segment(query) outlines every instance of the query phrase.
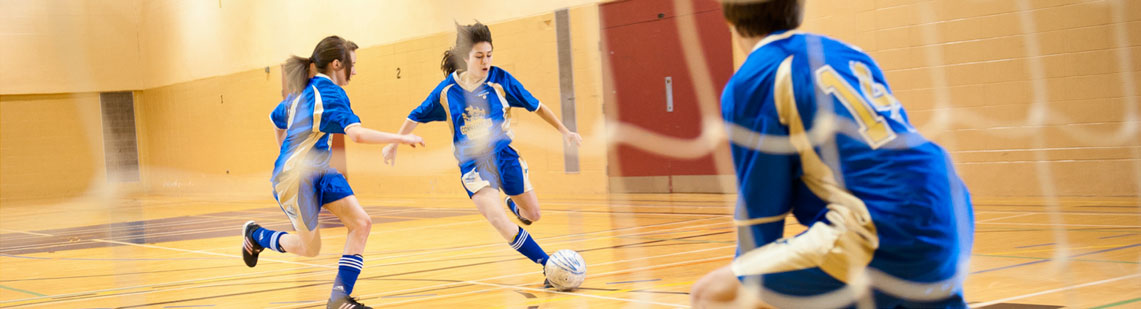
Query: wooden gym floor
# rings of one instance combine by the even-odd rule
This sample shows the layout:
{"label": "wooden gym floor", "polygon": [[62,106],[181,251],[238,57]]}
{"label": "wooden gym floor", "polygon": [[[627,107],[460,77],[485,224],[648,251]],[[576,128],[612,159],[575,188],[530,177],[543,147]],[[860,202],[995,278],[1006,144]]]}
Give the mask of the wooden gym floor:
{"label": "wooden gym floor", "polygon": [[[548,252],[566,248],[578,250],[588,263],[588,277],[582,288],[569,294],[541,289],[541,269],[508,247],[466,199],[414,198],[362,199],[375,224],[365,254],[365,267],[354,293],[369,306],[526,308],[688,307],[688,289],[700,276],[729,262],[735,248],[731,218],[733,195],[654,195],[609,195],[567,198],[541,197],[544,217],[528,229]],[[345,234],[334,216],[322,217],[323,254],[312,259],[265,251],[256,269],[244,267],[239,255],[241,223],[252,218],[272,229],[289,229],[285,216],[272,200],[247,201],[219,199],[143,196],[100,200],[6,201],[0,207],[0,307],[111,308],[195,308],[199,307],[318,308],[325,305]],[[1141,207],[1136,199],[1096,199],[1062,200],[1054,217],[1035,199],[976,200],[976,241],[965,293],[972,307],[1009,308],[1105,307],[1141,308]],[[802,230],[790,222],[789,233]]]}

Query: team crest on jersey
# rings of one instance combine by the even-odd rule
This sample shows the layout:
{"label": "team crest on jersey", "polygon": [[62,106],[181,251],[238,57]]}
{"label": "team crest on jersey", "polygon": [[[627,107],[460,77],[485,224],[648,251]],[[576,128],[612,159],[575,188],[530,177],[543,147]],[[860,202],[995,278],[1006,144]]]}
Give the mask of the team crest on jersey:
{"label": "team crest on jersey", "polygon": [[482,152],[488,148],[490,143],[491,129],[493,123],[488,115],[487,111],[479,107],[471,106],[467,106],[463,115],[464,123],[460,129],[461,133],[466,137],[469,149],[474,152]]}
{"label": "team crest on jersey", "polygon": [[468,106],[463,114],[464,124],[461,128],[461,133],[468,137],[470,139],[486,139],[492,125],[492,121],[485,110],[481,108],[473,106]]}

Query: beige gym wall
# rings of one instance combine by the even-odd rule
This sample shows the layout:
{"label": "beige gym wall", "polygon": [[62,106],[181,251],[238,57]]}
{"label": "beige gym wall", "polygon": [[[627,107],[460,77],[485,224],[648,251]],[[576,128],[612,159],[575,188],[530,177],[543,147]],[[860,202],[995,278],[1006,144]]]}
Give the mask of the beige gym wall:
{"label": "beige gym wall", "polygon": [[[5,121],[2,133],[5,189],[0,199],[76,195],[105,182],[97,91],[135,90],[139,151],[143,188],[152,193],[204,194],[266,198],[268,177],[276,151],[267,114],[280,97],[279,63],[290,54],[308,54],[319,39],[335,32],[362,45],[362,74],[348,88],[365,123],[389,131],[439,80],[438,70],[430,65],[453,40],[454,21],[467,23],[477,19],[492,25],[498,42],[496,64],[508,67],[552,109],[559,111],[552,14],[555,9],[587,5],[573,10],[572,19],[580,132],[588,133],[598,121],[601,108],[591,108],[586,104],[597,99],[597,20],[592,0],[546,1],[348,1],[337,7],[302,1],[34,1],[0,0],[0,15],[6,19],[0,28],[0,97]],[[426,176],[430,171],[445,175],[456,169],[450,155],[438,160],[404,151],[398,168],[379,168],[379,148],[350,146],[350,177],[363,195],[399,192],[458,192],[458,182],[451,176]],[[603,181],[578,181],[579,185],[540,185],[601,175],[604,164],[582,153],[582,176],[562,176],[561,144],[557,154],[545,150],[555,133],[533,115],[518,115],[519,147],[533,167],[535,185],[554,188],[554,192],[604,192]],[[382,185],[380,174],[407,168],[418,160],[436,168],[407,173],[411,179],[412,187]],[[61,128],[85,128],[42,133],[43,127],[23,126],[35,120],[69,121]],[[393,85],[396,64],[404,68],[405,75],[422,77],[397,89],[378,88]],[[532,57],[527,41],[544,42],[549,56]],[[56,169],[34,155],[50,152],[68,168]],[[451,148],[446,137],[431,138],[434,153],[445,153]],[[371,100],[395,92],[401,101],[377,102]],[[444,132],[439,125],[424,126],[418,133]],[[424,49],[395,51],[394,46],[410,44]],[[358,157],[370,151],[377,156],[375,162]],[[93,125],[66,115],[97,120]],[[47,141],[67,141],[57,146]],[[66,176],[69,181],[52,181]]]}
{"label": "beige gym wall", "polygon": [[[879,64],[898,99],[902,101],[915,127],[950,151],[960,173],[975,196],[1042,196],[1046,187],[1061,196],[1136,196],[1141,185],[1141,102],[1137,89],[1141,87],[1141,1],[1036,0],[1032,1],[996,0],[815,0],[808,3],[803,30],[826,34],[857,46],[869,53]],[[1034,106],[1040,103],[1042,114],[1036,114]],[[1035,93],[1035,86],[1040,85],[1043,92]]]}

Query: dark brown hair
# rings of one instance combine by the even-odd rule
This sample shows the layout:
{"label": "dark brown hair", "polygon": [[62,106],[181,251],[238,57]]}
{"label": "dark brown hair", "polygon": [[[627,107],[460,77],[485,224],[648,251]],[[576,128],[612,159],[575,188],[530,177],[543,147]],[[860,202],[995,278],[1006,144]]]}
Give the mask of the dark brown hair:
{"label": "dark brown hair", "polygon": [[315,65],[318,72],[323,72],[328,69],[329,64],[336,60],[340,60],[345,67],[346,71],[346,80],[351,79],[351,75],[353,65],[350,53],[358,49],[358,45],[351,41],[342,38],[338,36],[330,36],[321,40],[317,45],[309,58],[304,58],[297,56],[292,56],[287,59],[284,67],[286,82],[286,86],[288,94],[297,94],[302,92],[307,84],[310,77],[309,69],[311,64]]}
{"label": "dark brown hair", "polygon": [[466,61],[464,60],[468,55],[474,45],[481,42],[493,43],[491,33],[488,27],[477,20],[475,24],[469,25],[456,25],[457,29],[456,43],[452,48],[444,52],[441,64],[441,69],[446,75],[454,72],[466,66]]}
{"label": "dark brown hair", "polygon": [[722,4],[723,14],[726,20],[734,26],[739,35],[746,37],[763,36],[778,31],[795,29],[801,25],[803,6],[801,0],[753,0],[749,1],[739,0],[723,0]]}

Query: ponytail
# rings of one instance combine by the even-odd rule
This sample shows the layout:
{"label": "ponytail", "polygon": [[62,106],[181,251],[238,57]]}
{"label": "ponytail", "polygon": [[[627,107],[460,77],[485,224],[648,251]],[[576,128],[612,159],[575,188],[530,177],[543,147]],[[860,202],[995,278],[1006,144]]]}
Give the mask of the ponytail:
{"label": "ponytail", "polygon": [[285,77],[286,92],[291,95],[300,94],[308,83],[310,74],[309,75],[309,70],[312,60],[308,58],[304,58],[297,56],[292,56],[287,59],[284,67]]}
{"label": "ponytail", "polygon": [[453,49],[449,49],[444,52],[442,61],[441,62],[441,69],[445,74],[445,76],[454,72],[458,70],[462,64],[463,60],[458,58],[454,53],[454,47]]}
{"label": "ponytail", "polygon": [[[350,79],[353,65],[350,53],[358,49],[358,45],[353,42],[337,36],[329,36],[320,41],[309,58],[304,58],[297,56],[289,56],[284,66],[286,90],[288,94],[300,94],[308,84],[310,78],[317,73],[325,72],[334,60],[339,60],[344,65],[346,81]],[[317,72],[310,72],[310,66],[316,67]]]}

